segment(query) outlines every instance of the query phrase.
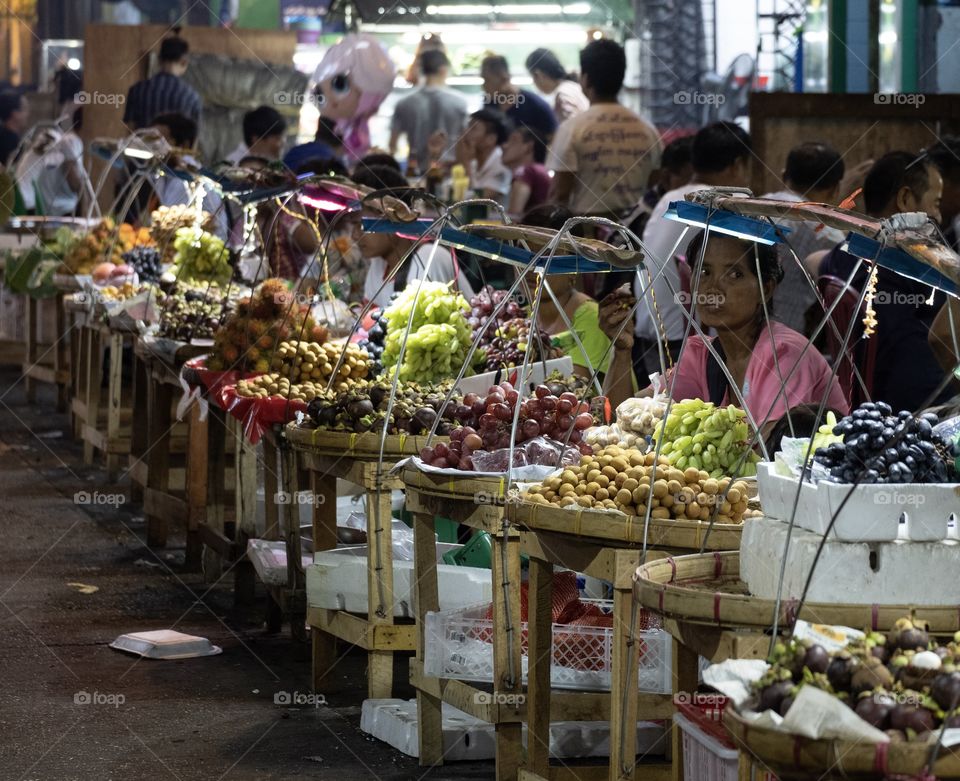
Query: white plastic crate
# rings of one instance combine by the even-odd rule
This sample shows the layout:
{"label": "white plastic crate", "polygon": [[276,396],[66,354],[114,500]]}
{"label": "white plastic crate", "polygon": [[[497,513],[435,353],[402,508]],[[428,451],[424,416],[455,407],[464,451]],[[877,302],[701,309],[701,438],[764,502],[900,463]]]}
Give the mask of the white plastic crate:
{"label": "white plastic crate", "polygon": [[[461,609],[427,613],[425,625],[425,673],[430,676],[488,683],[493,679],[492,619],[488,618],[489,602]],[[613,629],[609,628],[554,623],[551,683],[556,688],[588,690],[609,690],[612,666]],[[637,632],[637,637],[641,647],[638,675],[639,690],[650,693],[668,693],[672,692],[671,671],[671,636],[660,628]],[[523,652],[521,661],[523,683],[527,678],[527,622],[522,622]],[[612,600],[582,600],[598,605],[606,612],[612,610]]]}
{"label": "white plastic crate", "polygon": [[728,748],[706,733],[695,724],[680,714],[674,714],[674,724],[682,731],[683,769],[683,776],[686,781],[738,781],[738,753],[736,749]]}

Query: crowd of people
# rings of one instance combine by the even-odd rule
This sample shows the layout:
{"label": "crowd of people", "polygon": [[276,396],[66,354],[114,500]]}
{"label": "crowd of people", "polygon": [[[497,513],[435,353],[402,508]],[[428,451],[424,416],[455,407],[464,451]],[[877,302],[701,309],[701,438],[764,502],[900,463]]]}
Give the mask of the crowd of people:
{"label": "crowd of people", "polygon": [[[514,220],[559,229],[574,215],[606,217],[626,225],[642,239],[645,263],[625,287],[615,274],[596,279],[551,274],[538,325],[571,355],[581,374],[598,369],[614,403],[635,392],[664,369],[675,394],[743,404],[757,425],[771,429],[787,411],[826,399],[830,408],[843,413],[865,394],[904,410],[943,402],[957,390],[946,380],[958,360],[949,342],[955,310],[929,287],[882,268],[871,283],[872,267],[843,250],[844,235],[819,223],[790,223],[789,239],[773,247],[740,239],[699,232],[665,217],[670,204],[706,187],[747,188],[755,158],[749,133],[734,122],[717,122],[665,142],[656,128],[619,101],[627,65],[623,47],[609,39],[592,40],[580,51],[578,75],[568,73],[550,49],[535,49],[524,62],[538,92],[515,86],[507,59],[492,53],[481,61],[484,107],[468,115],[467,100],[446,84],[452,65],[436,36],[418,55],[413,78],[419,86],[395,105],[387,148],[359,157],[348,154],[333,122],[321,116],[314,140],[286,149],[288,124],[276,109],[262,105],[244,116],[242,143],[226,158],[235,167],[348,177],[364,186],[401,190],[437,172],[446,177],[460,165],[472,195],[497,201]],[[896,150],[850,169],[831,145],[813,140],[791,149],[782,167],[782,188],[763,197],[782,201],[839,204],[861,186],[863,210],[880,219],[899,212],[925,211],[955,249],[958,241],[954,224],[960,213],[960,139],[947,137],[925,150]],[[432,244],[398,236],[364,233],[359,213],[342,219],[330,255],[330,274],[344,279],[343,298],[384,304],[396,290],[419,276],[454,283],[469,298],[479,280],[451,250]],[[55,138],[58,157],[41,145],[33,156],[13,157],[28,126],[28,108],[22,95],[0,93],[0,162],[15,171],[30,210],[43,193],[58,191],[42,202],[70,212],[77,204],[76,168],[83,152],[73,131],[81,118],[72,113]],[[187,44],[175,36],[161,43],[158,74],[130,88],[123,119],[131,130],[153,128],[176,148],[195,147],[202,105],[198,96],[182,79],[189,57]],[[312,268],[321,242],[308,220],[325,229],[325,216],[305,205],[297,216],[265,203],[260,216],[271,273],[297,278]],[[878,326],[870,342],[855,323],[850,353],[833,355],[817,324],[825,317],[824,294],[838,285],[862,316],[861,291],[875,283]],[[150,202],[168,205],[187,202],[187,188],[159,177]],[[221,217],[215,229],[225,237],[237,237],[230,213],[211,192],[204,208]],[[857,383],[830,368],[842,360],[859,368]],[[39,168],[63,180],[58,190],[35,175]],[[405,168],[395,157],[403,139],[409,151]],[[698,300],[691,301],[691,279],[696,269]]]}

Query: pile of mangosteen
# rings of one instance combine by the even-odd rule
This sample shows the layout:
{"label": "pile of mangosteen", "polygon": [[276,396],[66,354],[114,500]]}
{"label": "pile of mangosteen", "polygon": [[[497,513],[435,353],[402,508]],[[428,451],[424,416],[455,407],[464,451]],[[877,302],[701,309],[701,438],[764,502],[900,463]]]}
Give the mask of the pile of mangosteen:
{"label": "pile of mangosteen", "polygon": [[786,716],[801,686],[811,685],[833,694],[848,705],[865,721],[888,734],[892,741],[927,740],[927,733],[938,728],[946,721],[948,727],[960,726],[960,631],[949,643],[941,645],[931,639],[924,622],[901,618],[889,633],[869,632],[863,639],[831,655],[820,645],[800,642],[778,643],[774,650],[772,666],[755,686],[754,711],[772,710]]}

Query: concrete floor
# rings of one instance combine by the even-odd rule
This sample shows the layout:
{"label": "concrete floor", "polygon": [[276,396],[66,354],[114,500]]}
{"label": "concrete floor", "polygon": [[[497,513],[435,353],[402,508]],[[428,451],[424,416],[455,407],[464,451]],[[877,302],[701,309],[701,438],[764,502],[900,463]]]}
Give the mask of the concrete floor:
{"label": "concrete floor", "polygon": [[[53,393],[42,385],[36,405],[26,405],[23,384],[15,371],[0,371],[0,754],[0,778],[27,781],[97,781],[137,779],[215,779],[271,781],[290,779],[477,779],[493,777],[493,763],[458,763],[426,772],[412,759],[359,731],[360,705],[365,692],[364,657],[347,651],[322,708],[287,708],[273,704],[275,692],[309,692],[309,659],[306,648],[295,646],[288,633],[267,636],[262,627],[266,603],[261,592],[252,608],[235,609],[230,579],[210,588],[197,573],[183,573],[183,538],[174,538],[165,550],[148,550],[139,506],[96,507],[75,502],[77,491],[125,492],[126,482],[110,487],[102,468],[82,466],[82,449],[67,436],[67,416],[54,414]],[[167,627],[206,637],[224,649],[220,656],[182,661],[147,661],[110,649],[107,645],[122,633]],[[406,686],[396,696],[413,697]],[[86,695],[98,702],[77,703]]]}

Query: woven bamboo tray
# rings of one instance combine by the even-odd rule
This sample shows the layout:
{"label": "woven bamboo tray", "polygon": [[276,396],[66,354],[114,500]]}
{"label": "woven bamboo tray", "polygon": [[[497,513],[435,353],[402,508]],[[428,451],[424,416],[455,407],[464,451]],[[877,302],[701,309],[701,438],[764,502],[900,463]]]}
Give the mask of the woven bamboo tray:
{"label": "woven bamboo tray", "polygon": [[415,489],[424,494],[451,498],[452,499],[478,501],[478,496],[483,495],[479,503],[502,504],[508,496],[507,476],[499,473],[493,473],[488,477],[482,477],[475,474],[461,478],[451,475],[431,473],[422,471],[412,464],[407,464],[402,471],[401,478],[405,485]]}
{"label": "woven bamboo tray", "polygon": [[[765,631],[773,624],[775,601],[750,596],[745,585],[739,578],[739,551],[664,558],[649,562],[638,568],[634,578],[634,597],[644,606],[676,620],[716,627]],[[960,629],[960,608],[956,605],[933,606],[889,605],[856,605],[841,603],[805,603],[798,616],[796,601],[784,599],[780,605],[779,625],[787,629],[799,618],[814,623],[831,624],[882,631],[890,630],[898,618],[909,616],[929,623],[930,631],[935,634],[951,634]]]}
{"label": "woven bamboo tray", "polygon": [[[587,538],[642,545],[644,541],[644,519],[615,512],[582,508],[575,510],[521,501],[510,503],[507,508],[507,519],[531,530],[561,532]],[[702,521],[651,519],[646,530],[646,541],[648,546],[662,548],[699,551],[706,535],[709,524]],[[714,524],[707,540],[707,550],[739,550],[743,524]]]}
{"label": "woven bamboo tray", "polygon": [[[930,745],[914,743],[873,744],[861,741],[833,740],[814,740],[752,725],[729,707],[724,713],[723,722],[741,751],[751,754],[776,773],[781,778],[825,779],[832,778],[883,778],[896,775],[918,778],[930,759]],[[931,774],[938,778],[960,778],[960,755],[957,747],[949,748],[941,747]]]}
{"label": "woven bamboo tray", "polygon": [[[381,452],[381,433],[375,432],[353,433],[303,427],[291,422],[285,429],[285,437],[294,449],[316,453],[349,457],[358,459],[377,460]],[[386,435],[383,453],[384,460],[394,462],[402,458],[418,455],[421,449],[427,446],[427,435]],[[445,437],[434,437],[431,444],[450,441]]]}

